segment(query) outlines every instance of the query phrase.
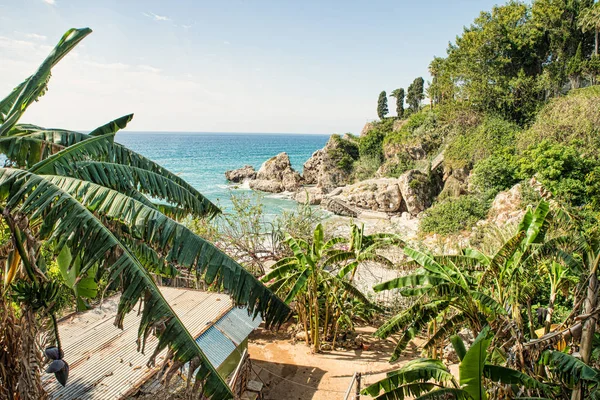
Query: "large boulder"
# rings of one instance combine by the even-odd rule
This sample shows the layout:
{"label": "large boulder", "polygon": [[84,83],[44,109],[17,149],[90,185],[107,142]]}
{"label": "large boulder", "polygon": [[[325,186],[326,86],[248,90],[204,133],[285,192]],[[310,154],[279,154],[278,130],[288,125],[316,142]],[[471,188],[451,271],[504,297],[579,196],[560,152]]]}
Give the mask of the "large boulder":
{"label": "large boulder", "polygon": [[306,162],[303,167],[303,178],[305,184],[314,184],[328,192],[338,187],[348,184],[351,180],[350,168],[344,168],[350,166],[354,160],[358,158],[358,149],[355,143],[352,142],[351,138],[343,138],[337,135],[332,135],[324,148],[316,151]]}
{"label": "large boulder", "polygon": [[439,183],[435,177],[426,174],[418,170],[410,170],[402,174],[398,179],[398,183],[406,209],[411,215],[415,216],[431,206],[434,198],[437,194],[439,190]]}
{"label": "large boulder", "polygon": [[300,186],[302,182],[302,177],[292,169],[288,154],[284,152],[264,162],[256,175],[256,179],[250,182],[250,188],[267,192],[278,193],[284,191],[296,191]]}
{"label": "large boulder", "polygon": [[280,193],[285,191],[281,181],[271,180],[258,179],[250,181],[249,185],[251,189],[265,192],[274,193]]}
{"label": "large boulder", "polygon": [[523,202],[521,184],[517,184],[509,190],[498,193],[492,203],[488,214],[490,222],[498,226],[503,226],[509,224],[514,224],[520,222],[525,212],[522,204]]}
{"label": "large boulder", "polygon": [[247,165],[238,169],[226,171],[225,176],[228,181],[236,183],[240,183],[247,180],[251,180],[256,178],[256,172],[253,166]]}
{"label": "large boulder", "polygon": [[352,206],[375,211],[387,212],[392,213],[401,212],[403,207],[402,196],[397,179],[389,178],[381,178],[379,179],[371,179],[363,181],[344,187],[341,192],[336,198]]}
{"label": "large boulder", "polygon": [[321,207],[328,211],[329,211],[337,215],[350,217],[355,218],[358,216],[358,212],[350,206],[341,200],[334,198],[323,198],[321,202]]}
{"label": "large boulder", "polygon": [[319,205],[323,199],[324,193],[322,189],[317,187],[312,186],[306,186],[301,188],[296,192],[293,199],[299,203],[313,205]]}

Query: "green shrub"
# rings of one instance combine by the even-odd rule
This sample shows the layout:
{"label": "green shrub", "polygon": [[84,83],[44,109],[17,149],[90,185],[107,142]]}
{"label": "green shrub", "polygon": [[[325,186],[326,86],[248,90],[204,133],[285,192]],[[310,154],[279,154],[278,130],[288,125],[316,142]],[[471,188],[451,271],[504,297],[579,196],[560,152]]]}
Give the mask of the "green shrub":
{"label": "green shrub", "polygon": [[568,95],[552,99],[538,114],[531,128],[518,134],[518,147],[523,151],[539,143],[544,140],[576,146],[579,151],[585,154],[590,154],[597,158],[600,154],[600,112],[598,112],[600,101],[600,86],[594,86],[570,91]]}
{"label": "green shrub", "polygon": [[411,169],[415,169],[415,163],[406,152],[401,152],[396,155],[393,159],[387,160],[384,165],[383,172],[384,176],[393,178],[397,178],[405,172]]}
{"label": "green shrub", "polygon": [[522,178],[528,178],[535,175],[542,184],[559,199],[575,206],[584,205],[588,202],[593,202],[597,197],[594,177],[599,175],[599,162],[582,156],[575,146],[569,146],[545,140],[525,151],[520,159],[520,173]]}
{"label": "green shrub", "polygon": [[471,228],[476,222],[486,217],[489,206],[486,202],[475,196],[471,195],[448,199],[437,203],[427,210],[423,218],[420,223],[420,229],[421,233],[435,233],[443,235],[448,235],[457,233],[463,230]]}
{"label": "green shrub", "polygon": [[368,132],[368,133],[360,138],[358,147],[359,149],[360,158],[370,158],[379,159],[380,165],[383,160],[383,141],[385,136],[385,132],[379,129],[375,129]]}
{"label": "green shrub", "polygon": [[479,126],[469,129],[458,134],[451,139],[445,152],[445,162],[449,167],[457,168],[470,167],[477,162],[497,153],[504,154],[509,154],[515,152],[515,145],[516,135],[520,128],[515,124],[496,116],[487,116]]}
{"label": "green shrub", "polygon": [[519,181],[518,174],[518,166],[513,155],[509,154],[495,154],[476,163],[473,169],[473,174],[471,181],[475,190],[480,193],[484,194],[484,197],[489,198],[493,197],[499,192],[507,189],[511,187]]}
{"label": "green shrub", "polygon": [[430,110],[424,110],[417,113],[414,113],[407,118],[406,121],[398,131],[389,133],[384,140],[384,145],[405,144],[417,141],[427,140],[426,135],[436,131],[437,126],[436,119],[436,113]]}
{"label": "green shrub", "polygon": [[538,191],[534,188],[531,185],[528,181],[522,181],[520,188],[520,194],[521,198],[520,207],[524,209],[529,206],[535,207],[542,199]]}
{"label": "green shrub", "polygon": [[354,178],[358,181],[368,179],[374,176],[377,171],[382,163],[381,158],[378,157],[368,156],[361,157],[354,165]]}

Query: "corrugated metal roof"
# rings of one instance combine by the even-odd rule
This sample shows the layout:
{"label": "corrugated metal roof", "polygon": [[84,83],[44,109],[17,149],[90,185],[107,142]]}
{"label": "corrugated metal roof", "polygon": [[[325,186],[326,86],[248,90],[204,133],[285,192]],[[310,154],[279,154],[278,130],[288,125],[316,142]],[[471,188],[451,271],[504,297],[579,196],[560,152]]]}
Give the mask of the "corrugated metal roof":
{"label": "corrugated metal roof", "polygon": [[[125,317],[123,331],[113,325],[119,298],[115,296],[105,300],[100,307],[75,315],[60,322],[59,327],[65,358],[70,366],[70,375],[66,388],[57,383],[53,375],[43,374],[43,381],[46,389],[53,399],[119,399],[132,389],[152,376],[156,370],[147,367],[146,363],[158,340],[152,335],[148,338],[145,355],[137,351],[136,339],[140,319],[137,308]],[[161,288],[161,292],[190,332],[193,337],[198,337],[232,308],[232,303],[227,295],[185,289]],[[167,351],[163,351],[156,359],[159,366]],[[212,349],[220,346],[206,346]]]}
{"label": "corrugated metal roof", "polygon": [[248,315],[248,311],[247,308],[242,308],[236,307],[231,310],[214,325],[233,341],[237,345],[244,341],[251,332],[259,326],[263,319],[259,315],[254,319]]}
{"label": "corrugated metal roof", "polygon": [[210,361],[214,368],[218,368],[237,347],[234,343],[221,332],[213,326],[212,326],[196,339],[199,346]]}
{"label": "corrugated metal roof", "polygon": [[254,320],[248,313],[247,308],[241,308],[235,307],[229,311],[212,326],[196,339],[196,341],[214,367],[218,368],[237,347],[241,343],[247,338],[250,333],[260,325],[262,318],[258,315]]}

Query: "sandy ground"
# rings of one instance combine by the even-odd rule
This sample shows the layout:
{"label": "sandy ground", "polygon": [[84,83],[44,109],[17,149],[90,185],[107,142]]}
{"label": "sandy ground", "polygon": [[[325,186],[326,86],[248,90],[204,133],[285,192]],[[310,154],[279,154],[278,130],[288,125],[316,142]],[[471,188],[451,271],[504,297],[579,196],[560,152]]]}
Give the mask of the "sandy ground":
{"label": "sandy ground", "polygon": [[[289,334],[283,329],[276,333],[259,329],[250,336],[249,351],[254,371],[265,384],[263,394],[265,399],[280,400],[306,400],[343,399],[355,372],[363,372],[362,384],[363,388],[385,376],[385,372],[396,369],[404,362],[419,355],[416,345],[411,344],[399,362],[392,365],[387,362],[394,347],[393,340],[383,340],[363,336],[368,346],[368,350],[325,351],[319,354],[312,354],[308,346],[303,342],[292,343]],[[357,332],[366,336],[375,331],[372,327],[357,328]],[[363,395],[364,399],[370,398]]]}

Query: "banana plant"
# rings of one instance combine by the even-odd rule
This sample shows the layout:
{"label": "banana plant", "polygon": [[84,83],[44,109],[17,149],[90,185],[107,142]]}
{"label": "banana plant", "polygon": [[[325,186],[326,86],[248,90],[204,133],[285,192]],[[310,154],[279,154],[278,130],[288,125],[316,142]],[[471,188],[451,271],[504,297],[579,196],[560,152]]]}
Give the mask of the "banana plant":
{"label": "banana plant", "polygon": [[75,297],[76,307],[77,311],[84,311],[90,308],[84,299],[94,299],[98,292],[98,285],[95,280],[96,268],[92,268],[88,271],[87,276],[82,276],[81,271],[81,257],[73,258],[69,249],[66,245],[61,251],[56,258],[56,262],[58,266],[61,275],[66,285],[72,290]]}
{"label": "banana plant", "polygon": [[585,398],[596,399],[600,398],[600,370],[590,366],[575,356],[567,353],[555,350],[546,350],[541,357],[539,363],[548,367],[552,379],[556,382],[560,382],[567,389],[565,395],[569,394],[567,390],[586,389],[581,398]]}
{"label": "banana plant", "polygon": [[[115,132],[125,127],[134,115],[127,115],[110,122],[87,134],[61,129],[47,129],[34,125],[18,123],[25,110],[46,91],[52,67],[92,31],[88,28],[68,30],[39,69],[0,102],[0,150],[7,158],[4,168],[0,168],[0,213],[12,237],[2,254],[9,254],[3,273],[4,290],[0,299],[4,308],[13,299],[26,311],[32,310],[44,317],[52,313],[54,290],[35,290],[52,284],[40,254],[41,247],[47,245],[54,250],[52,257],[56,258],[68,251],[72,261],[65,271],[73,284],[90,288],[92,282],[85,279],[102,276],[121,292],[115,324],[122,329],[124,318],[139,301],[142,305],[139,332],[139,350],[144,351],[147,338],[154,333],[159,339],[149,358],[148,365],[154,365],[156,356],[164,349],[169,349],[165,367],[175,369],[189,363],[189,373],[206,399],[226,399],[234,397],[231,390],[214,368],[160,292],[150,273],[169,266],[190,271],[199,279],[219,290],[227,291],[236,305],[245,305],[254,316],[261,314],[268,327],[276,327],[289,317],[290,308],[250,273],[211,243],[196,235],[176,220],[186,215],[210,219],[221,210],[180,177],[139,154],[114,141]],[[20,376],[30,376],[38,370],[29,364],[30,354],[15,354],[20,369],[0,372],[3,382],[18,382]],[[57,352],[49,351],[56,363],[49,371],[59,373],[66,384],[65,367],[69,354],[63,356],[57,331],[55,337]],[[38,391],[14,393],[18,398],[40,398]],[[42,328],[36,324],[22,328],[31,335],[39,335]]]}
{"label": "banana plant", "polygon": [[[337,237],[325,241],[322,224],[318,224],[315,229],[311,243],[286,235],[286,242],[292,251],[294,255],[282,259],[272,266],[272,270],[262,278],[263,282],[271,282],[269,288],[283,297],[286,304],[296,300],[298,314],[305,331],[307,343],[312,343],[312,349],[315,353],[320,351],[321,337],[327,337],[332,325],[334,340],[337,335],[336,327],[343,320],[348,322],[345,298],[349,296],[357,299],[375,309],[379,308],[370,302],[361,292],[344,279],[330,272],[336,268],[334,254],[338,254],[335,246],[344,242],[345,238]],[[322,322],[323,311],[325,315]]]}
{"label": "banana plant", "polygon": [[488,326],[485,326],[467,351],[463,340],[458,336],[452,336],[451,341],[459,359],[459,376],[458,380],[451,374],[449,370],[440,360],[424,358],[410,361],[398,370],[388,373],[385,378],[365,388],[361,393],[382,400],[401,400],[407,398],[412,398],[416,400],[435,399],[474,400],[486,400],[489,392],[495,391],[499,398],[512,398],[519,397],[528,390],[536,394],[552,392],[552,388],[519,371],[505,367],[489,363],[487,351],[493,336]]}
{"label": "banana plant", "polygon": [[477,257],[472,254],[465,256],[435,256],[406,247],[403,253],[412,260],[408,262],[412,267],[415,263],[419,267],[410,275],[399,277],[375,286],[374,291],[393,290],[402,296],[414,299],[413,305],[387,320],[375,333],[376,337],[385,338],[397,333],[401,335],[389,361],[396,361],[407,346],[427,325],[438,319],[443,319],[442,324],[425,344],[425,348],[431,348],[444,339],[463,324],[469,326],[475,336],[481,331],[482,327],[499,315],[505,315],[506,311],[501,305],[479,288],[477,279],[461,266],[457,260],[467,258],[477,261]]}
{"label": "banana plant", "polygon": [[342,266],[339,270],[338,275],[341,279],[349,275],[349,280],[353,281],[358,267],[363,263],[368,262],[373,262],[391,268],[395,265],[387,258],[377,253],[377,250],[383,248],[391,246],[404,246],[404,242],[398,235],[390,233],[377,233],[366,236],[364,225],[359,226],[353,223],[350,228],[350,236],[347,249],[343,249],[332,253],[327,263],[330,265],[341,264]]}

